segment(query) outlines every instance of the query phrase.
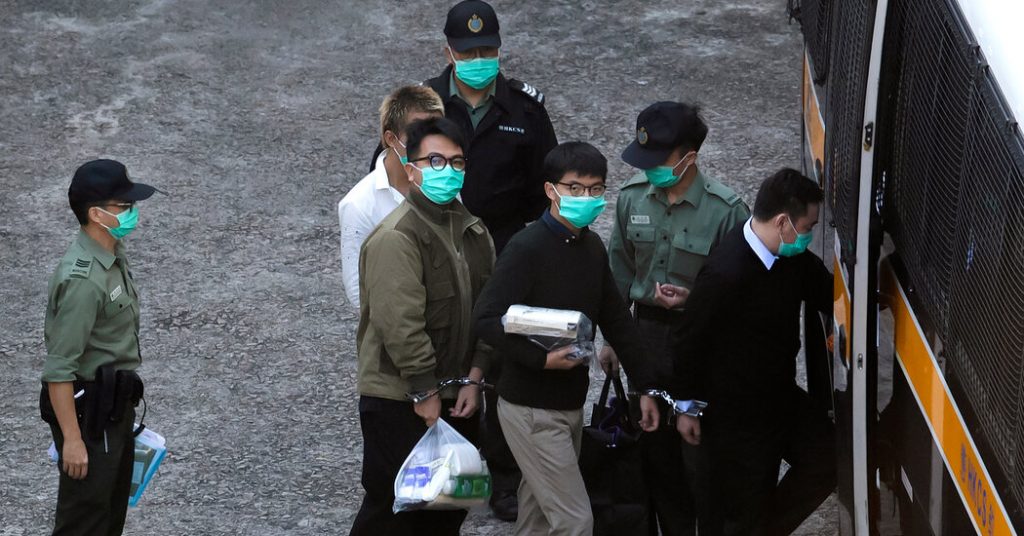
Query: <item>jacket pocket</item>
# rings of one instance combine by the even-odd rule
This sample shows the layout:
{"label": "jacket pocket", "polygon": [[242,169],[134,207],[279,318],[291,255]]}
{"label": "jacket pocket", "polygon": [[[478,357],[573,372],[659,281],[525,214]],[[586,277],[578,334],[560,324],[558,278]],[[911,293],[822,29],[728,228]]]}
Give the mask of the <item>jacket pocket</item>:
{"label": "jacket pocket", "polygon": [[701,268],[706,261],[712,245],[712,238],[689,233],[675,234],[672,239],[672,246],[669,275],[692,284]]}
{"label": "jacket pocket", "polygon": [[122,292],[117,298],[109,302],[103,308],[103,316],[106,318],[112,318],[132,309],[131,304],[131,298],[129,297],[127,292]]}
{"label": "jacket pocket", "polygon": [[428,285],[427,290],[425,314],[426,326],[427,330],[451,326],[453,322],[455,291],[454,285],[449,281],[438,281]]}

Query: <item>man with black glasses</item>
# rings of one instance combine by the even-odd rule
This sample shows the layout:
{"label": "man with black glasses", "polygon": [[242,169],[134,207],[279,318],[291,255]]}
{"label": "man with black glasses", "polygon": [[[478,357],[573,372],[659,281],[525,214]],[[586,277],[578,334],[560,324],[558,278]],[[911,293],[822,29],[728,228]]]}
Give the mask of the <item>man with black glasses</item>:
{"label": "man with black glasses", "polygon": [[442,417],[471,441],[476,440],[476,411],[481,401],[478,385],[465,385],[456,392],[445,391],[414,404],[407,395],[429,391],[441,380],[468,376],[479,383],[486,369],[490,349],[477,341],[471,326],[471,308],[492,270],[495,256],[492,241],[482,222],[467,211],[458,198],[467,164],[462,130],[448,119],[436,118],[414,122],[405,130],[408,162],[404,165],[411,184],[406,201],[384,218],[363,244],[360,256],[360,321],[357,334],[359,410],[364,445],[362,483],[366,493],[350,534],[380,536],[423,534],[458,535],[466,510],[392,513],[394,480],[404,460],[427,429]]}
{"label": "man with black glasses", "polygon": [[[654,388],[655,371],[646,360],[644,344],[631,319],[613,278],[603,241],[588,227],[605,208],[607,161],[596,148],[584,142],[568,142],[553,149],[545,159],[544,176],[549,208],[538,220],[516,235],[500,258],[491,279],[477,303],[475,317],[480,336],[499,350],[505,369],[498,384],[499,414],[508,443],[524,475],[518,491],[519,513],[514,535],[592,535],[594,524],[590,503],[578,464],[583,424],[583,408],[589,385],[589,371],[585,360],[572,358],[572,345],[547,352],[521,335],[505,334],[501,318],[512,304],[577,311],[587,315],[617,349],[637,389]],[[651,433],[658,427],[657,405],[649,396],[641,396],[642,428]]]}

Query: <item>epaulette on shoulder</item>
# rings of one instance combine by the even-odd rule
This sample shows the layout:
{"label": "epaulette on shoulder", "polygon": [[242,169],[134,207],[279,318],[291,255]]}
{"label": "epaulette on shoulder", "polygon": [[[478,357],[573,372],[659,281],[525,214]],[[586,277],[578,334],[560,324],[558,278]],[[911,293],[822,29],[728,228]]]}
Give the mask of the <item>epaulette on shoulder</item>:
{"label": "epaulette on shoulder", "polygon": [[711,179],[705,181],[705,189],[708,193],[722,199],[728,206],[734,206],[742,201],[737,193],[727,186],[715,180],[709,180]]}
{"label": "epaulette on shoulder", "polygon": [[533,86],[527,83],[513,79],[509,80],[510,87],[524,94],[529,97],[537,103],[543,105],[545,97],[543,93]]}
{"label": "epaulette on shoulder", "polygon": [[89,276],[93,261],[91,259],[79,258],[71,265],[68,275],[68,277],[72,278],[87,279]]}
{"label": "epaulette on shoulder", "polygon": [[640,185],[648,185],[649,183],[645,173],[641,172],[636,174],[627,181],[621,188],[624,189]]}

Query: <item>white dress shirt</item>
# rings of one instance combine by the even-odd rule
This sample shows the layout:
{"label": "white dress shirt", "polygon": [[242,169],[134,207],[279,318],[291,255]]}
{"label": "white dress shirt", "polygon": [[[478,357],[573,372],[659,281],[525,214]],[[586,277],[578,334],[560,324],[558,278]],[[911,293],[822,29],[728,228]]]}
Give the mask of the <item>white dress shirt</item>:
{"label": "white dress shirt", "polygon": [[343,285],[347,300],[359,311],[359,258],[361,246],[372,230],[390,213],[404,201],[402,194],[390,186],[384,163],[385,151],[377,159],[374,170],[358,182],[342,199],[338,204],[338,214],[341,231],[340,238]]}
{"label": "white dress shirt", "polygon": [[752,218],[749,218],[743,228],[744,237],[751,248],[759,258],[769,271],[778,257],[770,251],[752,229]]}

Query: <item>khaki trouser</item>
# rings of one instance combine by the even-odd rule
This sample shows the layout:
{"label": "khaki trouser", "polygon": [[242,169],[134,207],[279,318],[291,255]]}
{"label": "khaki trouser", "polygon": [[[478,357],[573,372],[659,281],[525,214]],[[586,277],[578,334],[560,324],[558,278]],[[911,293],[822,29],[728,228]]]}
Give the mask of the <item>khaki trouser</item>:
{"label": "khaki trouser", "polygon": [[590,536],[593,531],[593,517],[589,500],[578,464],[583,422],[583,410],[553,410],[534,408],[512,404],[499,398],[498,415],[510,448],[522,472],[523,477],[518,490],[519,512],[514,532],[516,536],[552,535],[567,536]]}

